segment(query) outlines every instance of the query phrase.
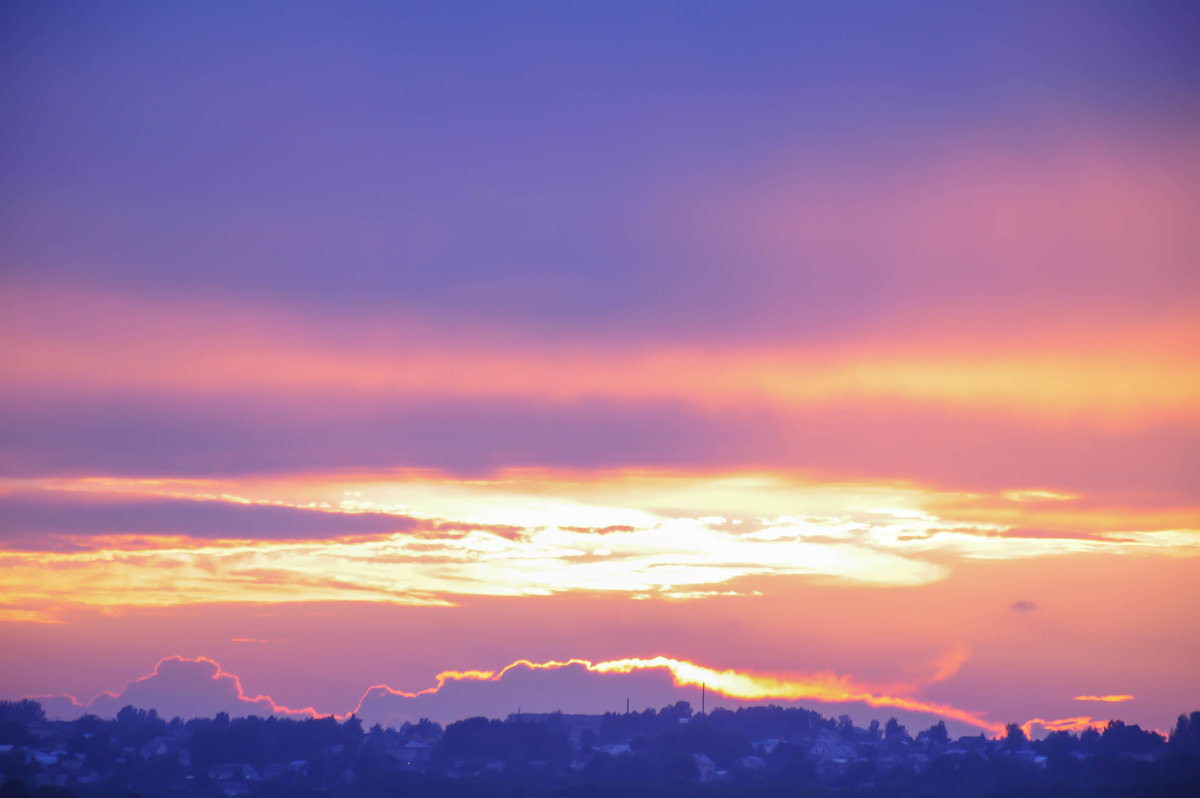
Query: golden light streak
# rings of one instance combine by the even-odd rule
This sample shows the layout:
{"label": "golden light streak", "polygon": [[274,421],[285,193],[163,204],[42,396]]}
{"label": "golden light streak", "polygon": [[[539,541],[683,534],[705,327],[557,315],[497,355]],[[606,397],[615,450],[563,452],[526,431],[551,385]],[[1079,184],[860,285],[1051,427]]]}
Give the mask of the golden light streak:
{"label": "golden light streak", "polygon": [[858,702],[877,707],[884,706],[934,714],[997,733],[1003,729],[1003,725],[990,722],[971,712],[948,705],[902,696],[884,694],[859,684],[848,677],[829,674],[802,676],[765,675],[713,669],[693,663],[659,656],[649,659],[623,659],[587,665],[588,669],[603,673],[610,672],[626,673],[647,668],[664,668],[671,672],[677,685],[705,686],[727,697],[745,699],[815,700],[822,702]]}
{"label": "golden light streak", "polygon": [[1072,700],[1081,701],[1088,701],[1113,703],[1129,701],[1134,699],[1134,695],[1122,694],[1114,695],[1085,695],[1075,696]]}
{"label": "golden light streak", "polygon": [[1008,491],[1003,494],[1005,498],[1018,502],[1037,501],[1069,501],[1078,498],[1078,496],[1069,494],[1065,494],[1047,490],[1017,490],[1013,491]]}

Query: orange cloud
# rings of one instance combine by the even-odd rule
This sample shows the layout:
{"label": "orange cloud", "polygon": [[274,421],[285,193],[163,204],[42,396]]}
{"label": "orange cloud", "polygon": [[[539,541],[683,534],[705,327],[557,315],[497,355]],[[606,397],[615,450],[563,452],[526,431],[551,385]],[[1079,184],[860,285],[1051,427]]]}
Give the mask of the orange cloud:
{"label": "orange cloud", "polygon": [[1033,719],[1019,725],[1027,737],[1032,737],[1034,725],[1042,727],[1047,732],[1067,731],[1074,732],[1081,732],[1091,728],[1097,728],[1105,722],[1088,716],[1077,717],[1049,720],[1038,718]]}
{"label": "orange cloud", "polygon": [[1128,701],[1134,699],[1134,695],[1122,694],[1115,695],[1085,695],[1075,696],[1072,700],[1081,701],[1089,701],[1113,703]]}
{"label": "orange cloud", "polygon": [[956,674],[962,665],[969,657],[969,652],[964,645],[959,644],[938,659],[935,673],[931,676],[929,681],[936,682],[945,680]]}

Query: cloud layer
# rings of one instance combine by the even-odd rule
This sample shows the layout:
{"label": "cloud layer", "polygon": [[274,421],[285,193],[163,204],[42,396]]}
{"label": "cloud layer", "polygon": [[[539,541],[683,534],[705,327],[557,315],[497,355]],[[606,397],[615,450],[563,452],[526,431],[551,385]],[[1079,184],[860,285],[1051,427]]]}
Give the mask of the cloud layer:
{"label": "cloud layer", "polygon": [[[688,600],[723,594],[756,595],[755,580],[785,577],[851,585],[902,588],[938,582],[965,560],[1084,555],[1196,556],[1200,549],[1191,532],[1107,526],[1080,535],[1074,528],[1031,530],[956,518],[954,497],[908,488],[793,486],[776,479],[710,480],[714,493],[681,493],[654,480],[617,479],[606,502],[569,499],[574,488],[528,478],[524,485],[464,485],[453,479],[426,479],[407,485],[394,480],[347,492],[331,485],[290,486],[294,503],[268,503],[238,495],[180,498],[213,486],[182,481],[161,486],[126,480],[58,483],[60,488],[0,495],[0,506],[12,509],[2,526],[10,549],[2,555],[7,591],[2,608],[12,618],[57,620],[71,608],[161,606],[222,602],[374,601],[407,605],[453,604],[465,597],[604,593],[644,599]],[[1037,515],[1041,506],[1071,501],[1057,496],[1038,502],[1023,494],[989,499]],[[769,514],[772,505],[797,509],[807,502],[822,513]],[[276,489],[249,481],[240,486],[249,493]],[[1022,599],[1012,609],[1025,613],[1036,605]],[[990,500],[971,495],[969,506]],[[690,480],[667,479],[678,487]]]}

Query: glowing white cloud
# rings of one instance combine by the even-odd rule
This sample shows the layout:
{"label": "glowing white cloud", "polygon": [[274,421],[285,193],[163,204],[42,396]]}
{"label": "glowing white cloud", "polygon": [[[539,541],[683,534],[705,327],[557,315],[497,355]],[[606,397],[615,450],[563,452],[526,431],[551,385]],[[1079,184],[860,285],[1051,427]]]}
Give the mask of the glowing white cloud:
{"label": "glowing white cloud", "polygon": [[[1087,537],[1014,537],[1006,524],[952,521],[921,505],[930,498],[916,489],[862,486],[791,486],[773,478],[713,478],[711,497],[672,480],[633,479],[640,487],[584,488],[578,500],[558,495],[569,488],[495,482],[436,484],[425,494],[426,482],[324,486],[293,485],[270,495],[268,486],[111,481],[72,483],[70,490],[137,492],[151,497],[202,498],[236,505],[263,504],[318,510],[325,514],[402,513],[420,526],[400,533],[314,540],[203,540],[185,537],[111,536],[85,548],[4,552],[0,578],[13,607],[45,606],[48,620],[56,607],[77,604],[112,606],[181,604],[193,602],[363,600],[418,604],[451,603],[460,595],[514,596],[586,591],[680,599],[732,592],[750,593],[760,586],[745,577],[807,577],[886,587],[926,584],[948,576],[956,559],[1007,559],[1103,552],[1200,555],[1200,534],[1189,530],[1097,532]],[[792,506],[791,512],[747,513],[760,499],[764,512]]]}

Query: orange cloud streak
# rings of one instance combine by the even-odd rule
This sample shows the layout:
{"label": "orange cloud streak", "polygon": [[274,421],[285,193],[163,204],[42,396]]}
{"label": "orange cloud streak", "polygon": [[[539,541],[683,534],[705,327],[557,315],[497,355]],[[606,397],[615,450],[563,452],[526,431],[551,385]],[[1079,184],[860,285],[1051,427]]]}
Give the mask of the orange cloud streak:
{"label": "orange cloud streak", "polygon": [[949,678],[954,675],[969,657],[969,653],[965,646],[959,644],[938,659],[936,665],[938,670],[930,677],[930,682],[938,682]]}
{"label": "orange cloud streak", "polygon": [[438,327],[377,322],[334,323],[325,334],[316,337],[302,320],[276,310],[265,320],[262,309],[221,307],[222,329],[214,333],[212,307],[201,302],[183,302],[167,308],[123,296],[68,296],[40,285],[9,285],[8,316],[0,327],[5,339],[22,342],[0,366],[0,380],[23,389],[86,392],[239,396],[285,393],[327,398],[331,393],[361,400],[462,397],[527,398],[563,403],[596,397],[628,402],[674,400],[710,407],[764,400],[785,405],[812,406],[848,399],[903,400],[1010,410],[1035,417],[1077,415],[1133,424],[1169,417],[1196,418],[1200,381],[1193,366],[1200,326],[1190,319],[1164,319],[1132,329],[1114,329],[1106,317],[1094,317],[1039,330],[1013,331],[1003,339],[948,340],[943,329],[920,330],[901,340],[872,336],[821,345],[718,348],[666,344],[630,351],[610,343],[591,341],[545,343],[488,328],[454,333]]}
{"label": "orange cloud streak", "polygon": [[1081,701],[1088,701],[1107,702],[1112,703],[1128,701],[1133,699],[1134,695],[1124,694],[1118,694],[1114,695],[1085,695],[1075,696],[1072,700]]}
{"label": "orange cloud streak", "polygon": [[1048,732],[1066,731],[1081,732],[1091,728],[1098,728],[1102,722],[1089,716],[1049,720],[1038,718],[1030,720],[1020,726],[1027,738],[1032,736],[1032,729],[1035,724],[1041,726]]}

